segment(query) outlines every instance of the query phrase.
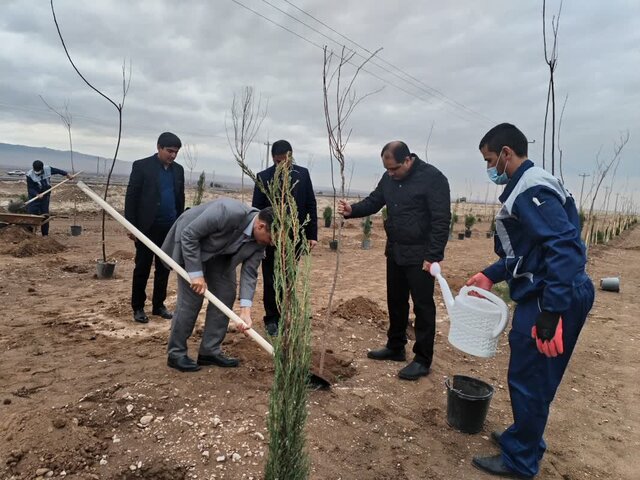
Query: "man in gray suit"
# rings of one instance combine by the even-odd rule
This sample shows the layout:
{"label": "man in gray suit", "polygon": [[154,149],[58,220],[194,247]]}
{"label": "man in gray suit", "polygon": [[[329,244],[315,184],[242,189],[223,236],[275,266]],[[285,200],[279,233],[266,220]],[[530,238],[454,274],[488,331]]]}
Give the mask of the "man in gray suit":
{"label": "man in gray suit", "polygon": [[257,269],[264,255],[265,246],[272,244],[271,229],[273,214],[271,207],[259,211],[233,199],[223,198],[187,210],[176,221],[167,235],[162,249],[187,271],[191,280],[190,284],[178,276],[178,282],[176,310],[172,322],[168,346],[168,366],[181,371],[198,371],[202,365],[215,365],[223,367],[237,367],[240,360],[225,356],[220,349],[227,330],[229,319],[211,303],[207,307],[204,332],[200,345],[197,363],[187,356],[187,341],[193,331],[198,314],[202,306],[204,292],[208,289],[221,301],[231,309],[236,297],[236,266],[242,263],[240,283],[240,316],[248,326],[252,326],[251,307],[257,281]]}

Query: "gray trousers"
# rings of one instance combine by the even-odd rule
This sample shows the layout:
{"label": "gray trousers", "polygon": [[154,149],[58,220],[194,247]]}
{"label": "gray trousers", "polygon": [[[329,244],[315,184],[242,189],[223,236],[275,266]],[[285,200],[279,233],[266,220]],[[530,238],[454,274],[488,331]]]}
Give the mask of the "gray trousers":
{"label": "gray trousers", "polygon": [[[168,345],[168,357],[177,358],[187,355],[187,341],[192,333],[199,313],[201,309],[204,297],[195,293],[188,282],[178,275],[177,302],[172,321]],[[221,256],[210,260],[203,265],[204,276],[209,291],[228,307],[232,308],[236,295],[236,273],[235,268],[231,268],[229,256]],[[206,313],[204,331],[200,345],[199,354],[206,355],[218,355],[221,351],[221,345],[227,330],[229,319],[216,307],[212,303],[208,303]]]}

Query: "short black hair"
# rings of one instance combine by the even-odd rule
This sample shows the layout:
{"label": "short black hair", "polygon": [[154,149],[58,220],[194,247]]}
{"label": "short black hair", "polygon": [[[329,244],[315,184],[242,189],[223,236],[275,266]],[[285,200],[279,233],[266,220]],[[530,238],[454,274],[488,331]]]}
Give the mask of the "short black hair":
{"label": "short black hair", "polygon": [[486,146],[489,151],[498,154],[504,146],[509,146],[519,157],[528,156],[528,142],[526,137],[518,128],[511,124],[507,123],[503,123],[494,127],[486,133],[479,143],[479,150]]}
{"label": "short black hair", "polygon": [[271,230],[274,220],[274,215],[273,208],[271,207],[267,207],[259,211],[258,215],[258,219],[265,222],[269,229],[270,230]]}
{"label": "short black hair", "polygon": [[42,161],[40,160],[35,160],[32,165],[34,171],[42,171],[44,167],[44,165]]}
{"label": "short black hair", "polygon": [[411,155],[410,149],[404,142],[400,141],[394,141],[386,144],[383,148],[380,155],[383,157],[386,151],[391,150],[396,163],[400,164],[404,162],[406,158]]}
{"label": "short black hair", "polygon": [[284,140],[279,140],[274,142],[271,148],[271,152],[272,156],[279,155],[287,154],[289,152],[294,153],[291,145],[288,141]]}
{"label": "short black hair", "polygon": [[181,142],[178,136],[170,132],[163,132],[158,138],[157,145],[161,148],[181,148],[182,146]]}

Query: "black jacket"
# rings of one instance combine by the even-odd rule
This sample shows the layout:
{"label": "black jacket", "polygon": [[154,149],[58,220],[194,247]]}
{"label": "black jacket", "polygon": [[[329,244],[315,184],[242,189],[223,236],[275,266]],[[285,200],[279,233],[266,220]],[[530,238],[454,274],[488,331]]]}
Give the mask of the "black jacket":
{"label": "black jacket", "polygon": [[[133,162],[125,199],[125,218],[143,233],[148,233],[155,220],[160,200],[159,173],[163,167],[156,154],[149,157]],[[173,161],[172,166],[174,173],[174,187],[177,217],[184,211],[185,196],[184,189],[184,168]]]}
{"label": "black jacket", "polygon": [[[308,214],[309,220],[305,227],[305,235],[308,240],[317,240],[317,204],[309,172],[306,168],[293,164],[291,174],[291,182],[293,185],[292,194],[297,206],[299,220],[301,224],[305,221]],[[253,193],[252,206],[256,208],[261,209],[271,206],[269,200],[256,183]],[[275,175],[276,166],[272,165],[271,167],[257,174],[258,180],[266,187]]]}
{"label": "black jacket", "polygon": [[386,204],[388,216],[384,226],[387,236],[386,255],[391,257],[398,265],[420,265],[426,260],[430,262],[441,261],[444,257],[444,251],[448,239],[451,215],[450,210],[450,191],[447,179],[438,169],[414,156],[414,162],[406,177],[400,181],[395,180],[385,173],[372,193],[365,199],[352,205],[352,213],[349,218],[363,217],[376,213]]}

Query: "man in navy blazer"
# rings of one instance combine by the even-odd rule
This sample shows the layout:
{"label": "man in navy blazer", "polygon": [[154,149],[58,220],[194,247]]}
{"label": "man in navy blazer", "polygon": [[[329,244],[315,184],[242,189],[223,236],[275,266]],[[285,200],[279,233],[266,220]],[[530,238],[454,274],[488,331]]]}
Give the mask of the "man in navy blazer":
{"label": "man in navy blazer", "polygon": [[[306,168],[294,164],[291,168],[291,182],[293,186],[292,193],[297,206],[300,223],[308,221],[304,227],[304,233],[311,250],[317,243],[317,204],[309,172]],[[265,257],[262,262],[263,284],[263,300],[265,312],[264,320],[267,333],[272,336],[277,335],[280,315],[276,303],[276,295],[274,285],[274,261],[275,247],[269,245],[266,249]],[[276,166],[287,158],[287,154],[293,151],[290,143],[285,140],[278,140],[272,145],[271,152],[274,165],[257,174],[258,181],[267,187],[274,177]],[[261,209],[271,206],[269,200],[257,183],[254,188],[252,204],[254,208]]]}
{"label": "man in navy blazer", "polygon": [[[125,218],[160,247],[172,225],[184,210],[185,197],[184,190],[184,168],[174,161],[181,147],[181,140],[174,133],[166,132],[159,136],[157,144],[157,154],[133,162],[125,199]],[[145,291],[151,268],[155,257],[154,283],[152,301],[152,313],[166,319],[171,319],[172,315],[164,305],[168,282],[169,270],[156,255],[141,242],[136,240],[132,234],[127,235],[135,242],[136,252],[132,286],[131,304],[135,322],[148,323],[148,318],[144,310],[146,295]]]}

